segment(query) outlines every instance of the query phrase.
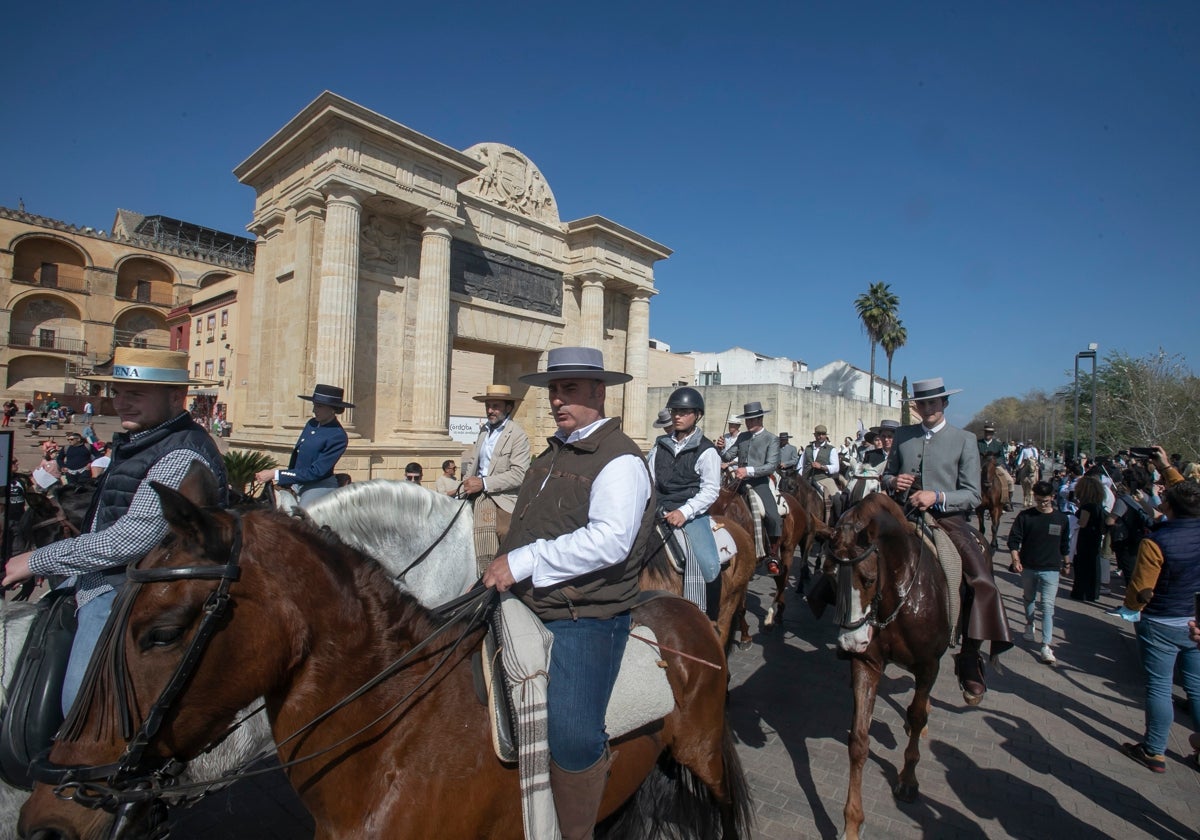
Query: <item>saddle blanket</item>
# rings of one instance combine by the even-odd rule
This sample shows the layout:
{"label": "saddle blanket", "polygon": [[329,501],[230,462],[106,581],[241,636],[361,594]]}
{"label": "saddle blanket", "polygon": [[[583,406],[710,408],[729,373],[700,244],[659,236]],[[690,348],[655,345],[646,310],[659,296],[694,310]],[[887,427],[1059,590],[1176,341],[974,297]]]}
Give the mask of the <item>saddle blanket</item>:
{"label": "saddle blanket", "polygon": [[[726,568],[736,554],[736,543],[732,534],[724,527],[712,520],[712,533],[716,546],[721,569]],[[685,571],[687,562],[689,558],[687,552],[688,548],[686,542],[680,535],[678,529],[674,532],[674,538],[665,542],[669,557],[673,568],[682,575]]]}
{"label": "saddle blanket", "polygon": [[[484,665],[494,746],[501,761],[518,764],[526,838],[533,840],[559,836],[556,812],[550,787],[546,691],[552,635],[519,599],[504,595],[498,608],[500,639],[498,650],[490,632],[485,638]],[[650,627],[636,626],[633,634],[652,641],[650,645],[630,638],[606,713],[606,730],[611,740],[664,717],[674,709],[675,701]],[[516,753],[499,751],[501,742],[496,731],[498,716],[505,713],[497,708],[497,674],[492,672],[498,654],[507,678],[510,703],[516,717]]]}

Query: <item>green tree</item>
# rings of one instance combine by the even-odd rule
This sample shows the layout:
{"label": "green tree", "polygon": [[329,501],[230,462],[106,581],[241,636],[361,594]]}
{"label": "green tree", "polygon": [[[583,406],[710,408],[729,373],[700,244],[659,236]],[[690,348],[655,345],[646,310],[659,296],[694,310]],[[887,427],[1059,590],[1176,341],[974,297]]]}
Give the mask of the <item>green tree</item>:
{"label": "green tree", "polygon": [[903,425],[910,425],[912,421],[911,404],[908,400],[909,394],[909,386],[907,376],[902,379],[901,392],[901,416],[899,422]]}
{"label": "green tree", "polygon": [[892,393],[891,389],[893,357],[896,351],[907,343],[907,334],[906,329],[898,318],[893,318],[887,325],[880,337],[879,342],[885,352],[887,360],[888,406],[892,407]]}
{"label": "green tree", "polygon": [[890,290],[889,284],[877,282],[870,285],[866,293],[860,295],[854,302],[855,309],[869,340],[870,346],[870,386],[869,401],[874,402],[876,347],[888,325],[895,321],[900,299]]}

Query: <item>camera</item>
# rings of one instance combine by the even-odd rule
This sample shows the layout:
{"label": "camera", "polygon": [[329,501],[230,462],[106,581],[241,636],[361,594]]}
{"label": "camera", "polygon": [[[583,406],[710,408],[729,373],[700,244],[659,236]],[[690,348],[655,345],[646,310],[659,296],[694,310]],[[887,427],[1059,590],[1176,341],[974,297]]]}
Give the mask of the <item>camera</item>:
{"label": "camera", "polygon": [[1135,458],[1152,459],[1156,453],[1155,449],[1151,447],[1130,447],[1129,452],[1131,456]]}

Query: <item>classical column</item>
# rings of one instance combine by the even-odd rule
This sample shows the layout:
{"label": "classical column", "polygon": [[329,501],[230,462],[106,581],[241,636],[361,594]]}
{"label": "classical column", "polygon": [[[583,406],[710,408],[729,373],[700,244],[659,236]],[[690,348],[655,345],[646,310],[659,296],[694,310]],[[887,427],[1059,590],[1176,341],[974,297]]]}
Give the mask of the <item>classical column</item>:
{"label": "classical column", "polygon": [[268,322],[267,314],[275,304],[274,271],[280,245],[279,235],[282,231],[286,215],[278,209],[269,209],[249,227],[256,236],[254,286],[250,316],[250,358],[256,361],[248,370],[247,411],[242,424],[268,429],[272,428],[275,422],[272,371],[273,360],[267,350],[263,334]]}
{"label": "classical column", "polygon": [[[356,318],[361,206],[360,193],[353,188],[335,183],[326,186],[325,221],[317,318],[317,340],[315,350],[315,377],[317,382],[343,387],[347,401],[353,401],[354,379],[355,325]],[[352,409],[347,409],[340,421],[348,429],[353,427]]]}
{"label": "classical column", "polygon": [[580,317],[579,332],[581,345],[597,349],[603,349],[604,331],[604,279],[602,275],[588,274],[580,277],[578,281],[581,290],[580,301]]}
{"label": "classical column", "polygon": [[412,396],[412,430],[418,434],[445,437],[448,433],[448,395],[451,348],[449,316],[450,308],[450,275],[451,229],[462,223],[456,219],[432,213],[426,216],[422,235],[415,318],[413,391]]}
{"label": "classical column", "polygon": [[647,412],[649,329],[650,292],[640,290],[630,294],[628,324],[626,339],[625,372],[634,378],[624,386],[623,428],[628,435],[636,441],[644,441]]}

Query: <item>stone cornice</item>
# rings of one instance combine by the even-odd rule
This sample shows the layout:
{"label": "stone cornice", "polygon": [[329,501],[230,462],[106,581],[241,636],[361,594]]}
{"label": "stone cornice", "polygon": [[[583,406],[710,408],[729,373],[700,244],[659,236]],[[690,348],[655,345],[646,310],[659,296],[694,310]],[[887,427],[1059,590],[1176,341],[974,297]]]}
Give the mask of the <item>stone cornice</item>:
{"label": "stone cornice", "polygon": [[257,236],[266,238],[279,228],[283,226],[286,221],[286,213],[281,209],[272,207],[259,214],[246,228]]}
{"label": "stone cornice", "polygon": [[249,184],[259,179],[272,165],[321,129],[338,122],[344,122],[398,145],[415,154],[433,159],[456,173],[460,181],[475,177],[484,167],[481,163],[461,152],[326,90],[233,170],[240,182]]}
{"label": "stone cornice", "polygon": [[599,215],[594,215],[565,223],[569,246],[575,247],[574,240],[586,233],[595,232],[617,239],[633,247],[639,253],[649,257],[654,261],[665,259],[671,256],[673,251],[665,246]]}

